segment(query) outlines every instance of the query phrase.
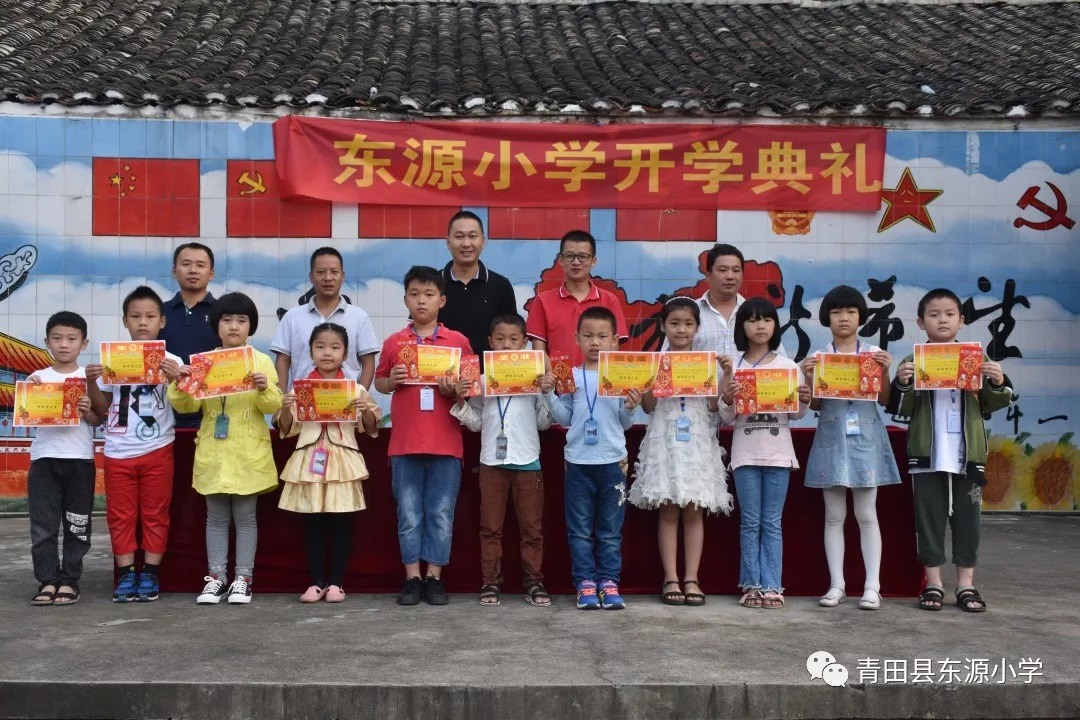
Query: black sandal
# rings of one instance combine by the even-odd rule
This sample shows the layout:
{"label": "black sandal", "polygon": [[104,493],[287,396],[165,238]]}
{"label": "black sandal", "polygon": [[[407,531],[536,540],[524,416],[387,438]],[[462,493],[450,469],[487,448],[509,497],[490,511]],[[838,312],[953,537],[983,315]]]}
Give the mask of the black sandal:
{"label": "black sandal", "polygon": [[[698,607],[703,606],[706,602],[706,596],[700,592],[684,592],[685,598],[685,605],[693,607]],[[696,580],[687,579],[682,582],[684,587],[689,584],[697,585],[700,590],[700,583]]]}
{"label": "black sandal", "polygon": [[944,590],[939,586],[927,585],[923,590],[918,599],[916,605],[919,609],[930,611],[941,611],[943,607],[944,595]]}
{"label": "black sandal", "polygon": [[981,613],[987,611],[987,604],[975,587],[970,586],[956,588],[956,604],[961,610],[971,613]]}
{"label": "black sandal", "polygon": [[59,587],[67,586],[71,588],[73,592],[57,592],[53,604],[55,606],[59,606],[72,605],[78,603],[81,595],[79,587],[76,583],[70,582],[68,583],[62,583]]}
{"label": "black sandal", "polygon": [[[669,605],[686,605],[686,598],[680,587],[679,581],[675,580],[663,581],[661,592],[661,599],[664,604]],[[665,591],[665,588],[673,584],[677,589],[674,591]]]}
{"label": "black sandal", "polygon": [[[44,582],[39,587],[37,592],[31,601],[31,606],[46,606],[54,604],[56,593],[58,586],[57,582]],[[45,587],[53,587],[54,591],[44,591]]]}
{"label": "black sandal", "polygon": [[490,606],[500,606],[500,589],[498,586],[489,584],[482,586],[479,597],[479,601],[481,605]]}
{"label": "black sandal", "polygon": [[[526,600],[532,605],[536,607],[549,607],[551,604],[550,596],[541,582],[537,581],[533,581],[526,586],[525,591]],[[542,600],[546,600],[546,602],[539,602]]]}

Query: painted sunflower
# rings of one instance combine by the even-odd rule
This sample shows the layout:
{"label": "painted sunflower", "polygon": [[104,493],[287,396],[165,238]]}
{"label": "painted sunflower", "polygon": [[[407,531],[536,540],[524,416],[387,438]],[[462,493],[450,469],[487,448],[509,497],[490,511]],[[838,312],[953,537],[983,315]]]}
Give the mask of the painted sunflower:
{"label": "painted sunflower", "polygon": [[1080,483],[1080,452],[1072,445],[1069,437],[1063,437],[1060,441],[1053,443],[1045,443],[1037,447],[1027,459],[1025,471],[1021,475],[1018,491],[1023,502],[1024,509],[1036,511],[1067,511],[1073,509],[1074,490]]}
{"label": "painted sunflower", "polygon": [[1017,493],[1020,476],[1024,473],[1028,458],[1024,454],[1022,444],[1009,437],[999,436],[991,436],[989,443],[985,467],[986,485],[983,489],[983,509],[988,511],[1001,510],[1016,510],[1020,500]]}

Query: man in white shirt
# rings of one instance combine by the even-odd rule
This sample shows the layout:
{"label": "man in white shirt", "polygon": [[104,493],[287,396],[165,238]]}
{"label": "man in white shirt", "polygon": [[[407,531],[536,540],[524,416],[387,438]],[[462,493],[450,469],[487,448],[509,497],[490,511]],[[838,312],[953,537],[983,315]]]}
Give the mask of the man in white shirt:
{"label": "man in white shirt", "polygon": [[381,346],[375,334],[369,316],[360,308],[345,301],[340,292],[345,279],[342,256],[332,246],[315,249],[311,257],[309,276],[316,294],[307,304],[290,309],[282,318],[270,346],[271,351],[276,353],[275,367],[282,388],[287,390],[291,385],[291,379],[306,378],[315,367],[309,349],[310,335],[316,326],[329,322],[345,327],[348,337],[348,346],[342,369],[346,378],[357,379],[366,388],[370,387],[375,372],[375,357]]}

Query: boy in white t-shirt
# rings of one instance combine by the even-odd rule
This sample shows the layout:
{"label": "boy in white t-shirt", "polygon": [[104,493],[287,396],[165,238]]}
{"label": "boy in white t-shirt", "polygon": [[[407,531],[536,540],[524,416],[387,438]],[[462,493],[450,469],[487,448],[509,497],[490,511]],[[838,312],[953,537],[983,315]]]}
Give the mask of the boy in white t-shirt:
{"label": "boy in white t-shirt", "polygon": [[[166,385],[111,385],[104,383],[102,364],[91,364],[86,367],[89,394],[94,412],[106,418],[105,454],[105,481],[107,517],[113,551],[121,574],[113,596],[113,602],[155,601],[159,593],[158,569],[166,549],[174,473],[173,450],[175,417],[166,396]],[[166,323],[162,299],[150,287],[138,286],[123,301],[123,323],[133,341],[154,341]],[[179,357],[166,352],[161,367],[169,381],[177,377],[182,363]],[[144,562],[140,573],[136,574],[135,553],[139,547],[136,526],[141,526],[141,545],[144,552]]]}
{"label": "boy in white t-shirt", "polygon": [[[28,498],[34,572],[40,586],[32,601],[33,605],[69,605],[79,601],[83,558],[90,547],[91,515],[94,497],[95,472],[92,441],[93,428],[102,421],[92,410],[89,396],[83,395],[75,406],[82,420],[77,426],[46,427],[38,428],[30,448],[31,463],[28,476]],[[85,319],[73,312],[61,311],[51,316],[46,325],[46,346],[54,358],[54,365],[30,375],[29,381],[35,383],[61,383],[70,378],[85,378],[85,371],[77,362],[78,355],[87,347],[87,325]],[[64,536],[62,559],[58,550],[58,537],[61,526]]]}

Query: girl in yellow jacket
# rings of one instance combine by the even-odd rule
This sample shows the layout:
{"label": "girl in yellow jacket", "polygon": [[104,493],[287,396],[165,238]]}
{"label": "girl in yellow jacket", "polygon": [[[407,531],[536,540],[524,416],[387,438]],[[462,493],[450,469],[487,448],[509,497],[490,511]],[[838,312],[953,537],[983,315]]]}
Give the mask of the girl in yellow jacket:
{"label": "girl in yellow jacket", "polygon": [[[281,410],[274,420],[281,437],[299,436],[296,449],[280,474],[284,484],[278,508],[307,514],[306,546],[312,583],[300,598],[300,602],[311,603],[324,599],[328,602],[342,602],[345,598],[343,587],[345,568],[352,542],[353,519],[356,512],[365,508],[362,482],[369,474],[357,443],[357,430],[376,438],[381,411],[362,385],[358,384],[350,405],[356,412],[356,423],[322,422],[302,419],[314,401],[313,397],[301,401],[299,410],[295,387],[284,396]],[[306,379],[345,379],[341,368],[348,351],[348,336],[345,327],[332,323],[322,323],[314,328],[309,340],[309,351],[316,367]],[[326,552],[328,539],[330,546],[330,569],[327,575]]]}
{"label": "girl in yellow jacket", "polygon": [[[198,399],[178,388],[175,382],[169,386],[168,395],[173,407],[180,413],[202,412],[201,425],[197,434],[193,473],[193,489],[206,497],[207,509],[206,541],[209,570],[204,589],[197,599],[198,604],[217,604],[226,594],[231,605],[250,603],[254,561],[257,541],[256,504],[257,496],[277,487],[277,475],[265,415],[274,413],[281,407],[282,397],[273,361],[266,355],[253,349],[254,369],[251,376],[255,389],[223,396]],[[211,309],[209,321],[222,342],[222,349],[243,348],[258,326],[258,311],[252,300],[242,293],[229,293],[219,298]],[[236,525],[236,559],[234,579],[230,586],[227,579],[229,532],[230,520]],[[182,374],[189,375],[192,368],[184,367]]]}

